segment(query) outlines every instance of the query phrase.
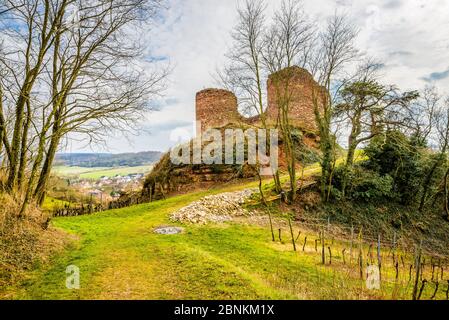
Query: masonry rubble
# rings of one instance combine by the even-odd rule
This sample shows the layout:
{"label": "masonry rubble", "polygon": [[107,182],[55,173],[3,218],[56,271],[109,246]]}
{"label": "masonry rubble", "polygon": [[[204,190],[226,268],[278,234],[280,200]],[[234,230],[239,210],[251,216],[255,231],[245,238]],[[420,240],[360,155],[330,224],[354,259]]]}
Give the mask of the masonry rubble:
{"label": "masonry rubble", "polygon": [[232,220],[233,217],[250,215],[250,212],[243,208],[243,204],[258,190],[252,189],[246,189],[246,190],[235,192],[229,192],[216,195],[207,196],[186,206],[171,214],[170,219],[175,222],[199,224],[218,223]]}

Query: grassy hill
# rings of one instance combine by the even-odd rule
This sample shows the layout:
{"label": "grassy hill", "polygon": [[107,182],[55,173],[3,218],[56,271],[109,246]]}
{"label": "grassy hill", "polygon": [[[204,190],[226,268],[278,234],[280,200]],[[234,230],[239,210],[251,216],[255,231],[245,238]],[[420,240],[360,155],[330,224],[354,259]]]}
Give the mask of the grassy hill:
{"label": "grassy hill", "polygon": [[[33,277],[17,294],[16,298],[29,299],[190,299],[261,299],[338,298],[345,292],[332,290],[332,270],[317,266],[313,256],[303,255],[287,251],[288,245],[272,245],[267,228],[233,223],[224,225],[186,226],[185,233],[178,235],[157,235],[152,232],[153,228],[169,223],[168,218],[169,213],[207,194],[219,192],[219,190],[175,197],[167,200],[119,210],[114,210],[100,214],[69,219],[54,219],[55,226],[80,237],[80,241],[74,244],[71,248],[54,259],[50,266],[37,270]],[[81,269],[81,289],[73,291],[65,289],[65,268],[73,263]],[[357,298],[356,292],[346,292],[345,297]]]}
{"label": "grassy hill", "polygon": [[[367,290],[364,281],[360,281],[357,274],[343,264],[341,252],[342,246],[338,241],[332,242],[334,256],[332,264],[321,265],[321,255],[313,250],[313,243],[318,235],[298,225],[294,225],[295,233],[302,232],[301,237],[308,236],[310,246],[304,251],[293,252],[285,225],[279,225],[284,231],[284,240],[272,242],[268,226],[263,223],[249,223],[245,220],[222,224],[198,225],[184,225],[184,233],[176,235],[159,235],[152,232],[156,227],[173,224],[168,218],[170,213],[204,196],[256,186],[255,182],[242,185],[231,185],[174,197],[168,199],[118,210],[113,210],[93,215],[68,218],[57,218],[52,221],[54,226],[71,234],[78,239],[68,248],[55,257],[50,263],[35,270],[28,280],[19,287],[8,288],[4,296],[24,299],[372,299],[411,298],[411,286],[396,288],[393,283],[386,283],[381,290]],[[69,290],[65,288],[66,267],[73,264],[81,269],[81,290]],[[433,288],[429,286],[423,291],[423,297],[430,298]],[[312,167],[305,174],[315,174],[318,168]],[[400,280],[407,282],[408,273],[403,273]],[[386,273],[393,277],[393,268]],[[442,291],[437,297],[444,299]]]}

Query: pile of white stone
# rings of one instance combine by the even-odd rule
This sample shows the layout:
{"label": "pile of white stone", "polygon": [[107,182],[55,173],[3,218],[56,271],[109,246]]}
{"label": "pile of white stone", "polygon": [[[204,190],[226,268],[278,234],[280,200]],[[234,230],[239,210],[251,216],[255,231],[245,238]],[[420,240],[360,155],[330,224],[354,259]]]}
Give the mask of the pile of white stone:
{"label": "pile of white stone", "polygon": [[248,189],[241,191],[224,193],[215,195],[207,196],[186,206],[171,214],[170,219],[173,221],[185,223],[204,224],[211,222],[217,223],[218,222],[231,221],[233,216],[244,216],[250,213],[241,206],[251,197],[251,195],[257,191],[253,189]]}

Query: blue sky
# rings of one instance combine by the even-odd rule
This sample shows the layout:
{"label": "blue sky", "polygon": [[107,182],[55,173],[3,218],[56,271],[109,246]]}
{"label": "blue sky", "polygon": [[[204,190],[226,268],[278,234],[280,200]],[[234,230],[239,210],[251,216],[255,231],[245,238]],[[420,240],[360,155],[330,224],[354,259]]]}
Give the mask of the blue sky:
{"label": "blue sky", "polygon": [[[120,132],[109,139],[108,146],[93,146],[93,150],[115,152],[134,152],[148,150],[166,150],[176,142],[174,138],[182,134],[193,134],[195,114],[195,93],[207,87],[216,87],[212,76],[216,68],[225,62],[224,54],[230,41],[229,34],[235,20],[238,0],[170,0],[168,10],[153,28],[144,33],[145,41],[148,45],[147,60],[168,61],[173,69],[169,79],[169,86],[163,98],[156,102],[159,111],[149,114],[142,124],[141,134],[125,139]],[[321,25],[337,9],[351,15],[360,31],[358,42],[359,48],[367,54],[381,60],[385,64],[384,73],[386,82],[397,84],[402,90],[419,89],[430,83],[436,84],[442,93],[449,93],[444,89],[449,88],[449,0],[303,0],[304,5],[308,14]],[[81,148],[79,142],[71,141],[66,151],[93,151],[88,148]],[[269,0],[267,14],[268,18],[281,0]]]}

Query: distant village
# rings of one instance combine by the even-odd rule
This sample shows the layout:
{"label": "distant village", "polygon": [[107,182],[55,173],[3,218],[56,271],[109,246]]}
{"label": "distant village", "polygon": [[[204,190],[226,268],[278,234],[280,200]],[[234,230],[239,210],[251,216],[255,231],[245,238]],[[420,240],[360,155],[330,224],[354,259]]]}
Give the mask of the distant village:
{"label": "distant village", "polygon": [[98,180],[86,179],[69,179],[68,181],[69,185],[85,195],[89,195],[103,201],[113,200],[119,198],[122,193],[139,190],[141,187],[145,175],[141,173],[137,174],[117,175],[113,177],[101,176]]}

